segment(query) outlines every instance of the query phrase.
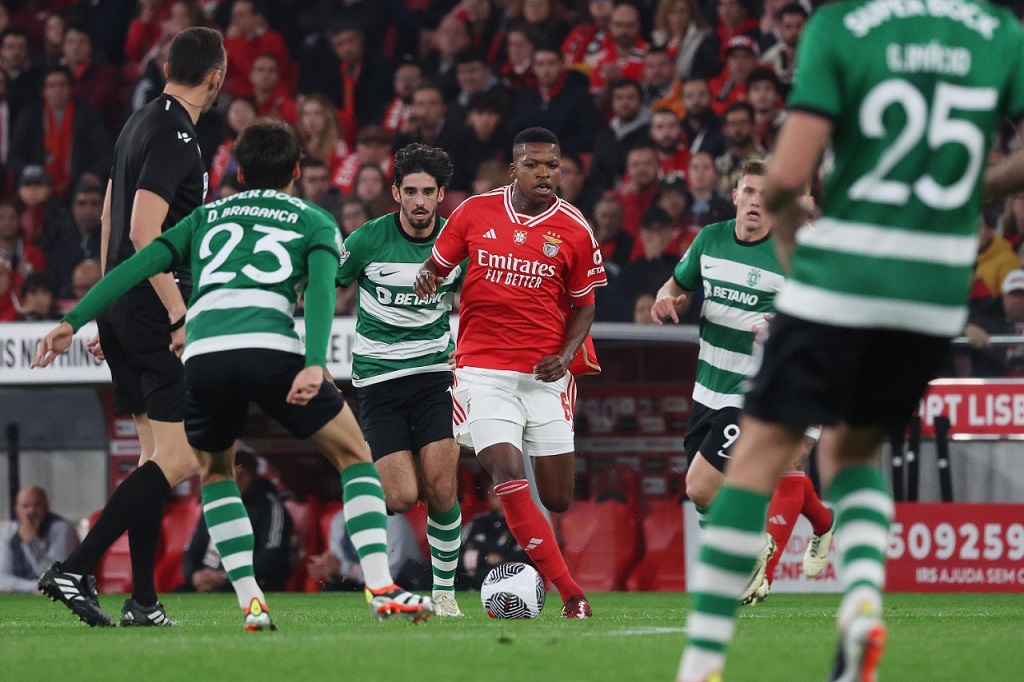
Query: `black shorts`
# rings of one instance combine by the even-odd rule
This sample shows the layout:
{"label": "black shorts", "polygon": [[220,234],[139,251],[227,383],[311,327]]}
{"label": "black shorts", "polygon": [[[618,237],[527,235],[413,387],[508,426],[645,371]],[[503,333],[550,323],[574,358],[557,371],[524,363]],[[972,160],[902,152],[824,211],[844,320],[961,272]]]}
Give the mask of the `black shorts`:
{"label": "black shorts", "polygon": [[189,444],[196,449],[213,452],[226,450],[243,432],[251,402],[256,403],[268,415],[299,439],[308,439],[340,413],[344,405],[344,400],[339,390],[329,381],[325,380],[318,394],[305,405],[288,404],[286,399],[296,375],[304,368],[304,356],[277,350],[255,349],[240,349],[198,355],[188,359],[185,365],[185,428]]}
{"label": "black shorts", "polygon": [[164,422],[181,422],[184,414],[184,371],[181,361],[170,349],[171,332],[167,312],[154,290],[150,288],[135,288],[128,292],[97,319],[101,346],[111,373],[115,399],[115,412],[120,415],[135,415],[146,414],[151,419]]}
{"label": "black shorts", "polygon": [[729,456],[729,450],[740,434],[739,419],[741,409],[734,407],[713,409],[695,401],[692,405],[686,433],[684,439],[684,448],[689,462],[693,461],[698,452],[719,471],[723,473]]}
{"label": "black shorts", "polygon": [[761,420],[803,429],[812,424],[835,425],[841,423],[854,427],[876,426],[887,432],[904,427],[916,408],[927,385],[947,361],[950,350],[949,338],[896,330],[844,328],[806,321],[779,313],[771,321],[760,368],[750,383],[743,410]]}
{"label": "black shorts", "polygon": [[411,375],[357,388],[361,426],[375,461],[395,452],[406,451],[417,453],[427,444],[453,437],[452,412],[452,396],[453,374],[445,370]]}

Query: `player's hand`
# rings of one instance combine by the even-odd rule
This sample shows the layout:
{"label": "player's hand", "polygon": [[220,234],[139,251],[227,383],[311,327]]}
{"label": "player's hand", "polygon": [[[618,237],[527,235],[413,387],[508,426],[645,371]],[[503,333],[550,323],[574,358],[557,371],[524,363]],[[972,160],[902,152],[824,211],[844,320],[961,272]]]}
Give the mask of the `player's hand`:
{"label": "player's hand", "polygon": [[447,362],[450,369],[454,372],[457,367],[456,362],[456,350],[454,349],[449,353]]}
{"label": "player's hand", "polygon": [[549,355],[544,357],[534,366],[535,378],[544,382],[553,382],[562,378],[566,373],[571,362],[571,358],[567,359],[560,355]]}
{"label": "player's hand", "polygon": [[171,340],[169,348],[176,356],[180,358],[185,348],[185,327],[183,326],[171,332]]}
{"label": "player's hand", "polygon": [[679,320],[677,311],[678,307],[682,305],[686,299],[686,294],[682,294],[676,297],[664,297],[656,300],[651,309],[651,316],[653,321],[657,324],[663,324],[666,319],[670,319],[677,324]]}
{"label": "player's hand", "polygon": [[48,333],[42,340],[30,368],[49,366],[55,359],[69,348],[75,331],[68,322],[62,321],[59,325]]}
{"label": "player's hand", "polygon": [[755,335],[755,339],[754,341],[755,345],[763,345],[766,339],[767,331],[769,325],[774,315],[772,314],[764,314],[762,317],[765,323],[755,325],[751,328]]}
{"label": "player's hand", "polygon": [[967,339],[971,347],[977,349],[983,349],[991,347],[990,335],[981,327],[972,323],[965,325],[964,335]]}
{"label": "player's hand", "polygon": [[330,552],[324,552],[323,554],[310,556],[308,563],[307,570],[310,576],[315,580],[324,580],[334,574],[340,574],[341,568],[341,563],[339,558]]}
{"label": "player's hand", "polygon": [[319,392],[324,380],[324,371],[322,367],[316,366],[312,366],[304,369],[297,374],[286,399],[289,404],[300,405],[305,405]]}
{"label": "player's hand", "polygon": [[87,343],[86,347],[89,353],[95,357],[98,361],[105,361],[105,355],[102,349],[99,334],[98,334]]}
{"label": "player's hand", "polygon": [[784,272],[788,274],[792,271],[791,257],[796,247],[795,233],[791,236],[783,236],[782,230],[773,232],[772,242],[774,243],[777,258]]}
{"label": "player's hand", "polygon": [[438,285],[444,281],[443,278],[425,269],[421,269],[416,276],[413,287],[414,291],[420,299],[425,300],[436,293]]}

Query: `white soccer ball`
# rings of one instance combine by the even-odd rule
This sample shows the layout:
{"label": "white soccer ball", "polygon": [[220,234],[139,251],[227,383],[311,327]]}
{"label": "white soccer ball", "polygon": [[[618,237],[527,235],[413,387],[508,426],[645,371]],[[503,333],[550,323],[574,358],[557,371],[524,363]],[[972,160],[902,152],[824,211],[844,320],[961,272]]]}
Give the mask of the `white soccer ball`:
{"label": "white soccer ball", "polygon": [[538,572],[531,566],[524,563],[510,562],[496,567],[490,571],[483,582],[481,589],[481,601],[485,610],[491,618],[508,619],[528,619],[538,617],[544,605],[546,594],[545,584]]}

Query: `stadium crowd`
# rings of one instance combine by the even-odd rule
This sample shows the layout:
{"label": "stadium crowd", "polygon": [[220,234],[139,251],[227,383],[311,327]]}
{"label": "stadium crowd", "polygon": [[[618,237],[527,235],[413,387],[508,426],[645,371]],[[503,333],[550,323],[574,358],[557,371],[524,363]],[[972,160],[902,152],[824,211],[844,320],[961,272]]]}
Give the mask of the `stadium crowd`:
{"label": "stadium crowd", "polygon": [[[509,144],[515,132],[536,124],[554,131],[563,144],[561,195],[587,215],[601,244],[610,283],[598,293],[597,321],[634,321],[702,227],[735,216],[731,192],[743,163],[770,154],[781,122],[801,33],[812,5],[781,0],[290,0],[6,0],[0,4],[0,322],[57,318],[99,278],[99,216],[115,139],[128,114],[160,93],[169,40],[187,26],[206,25],[222,30],[229,59],[220,105],[200,119],[196,129],[209,174],[209,201],[241,191],[230,143],[259,116],[278,117],[295,126],[304,147],[300,193],[333,213],[346,236],[364,222],[395,209],[389,191],[395,150],[415,141],[443,147],[455,162],[455,174],[440,213],[446,215],[465,198],[508,183]],[[1005,276],[1022,265],[1024,194],[989,208],[979,250],[974,303],[981,310],[998,305]],[[989,152],[992,162],[1004,157],[1019,141],[1007,126]],[[338,315],[353,313],[355,288],[339,296]],[[830,168],[827,154],[819,176]]]}

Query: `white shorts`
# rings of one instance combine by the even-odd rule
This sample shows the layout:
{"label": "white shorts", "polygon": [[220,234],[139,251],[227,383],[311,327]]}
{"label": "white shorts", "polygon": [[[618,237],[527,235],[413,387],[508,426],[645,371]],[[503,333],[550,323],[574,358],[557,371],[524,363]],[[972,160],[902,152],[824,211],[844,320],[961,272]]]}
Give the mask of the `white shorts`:
{"label": "white shorts", "polygon": [[550,456],[574,451],[573,413],[576,399],[576,384],[570,372],[560,380],[548,383],[537,380],[533,375],[512,371],[465,367],[456,369],[454,382],[453,429],[459,445],[478,451],[498,443],[511,443],[529,456]]}

